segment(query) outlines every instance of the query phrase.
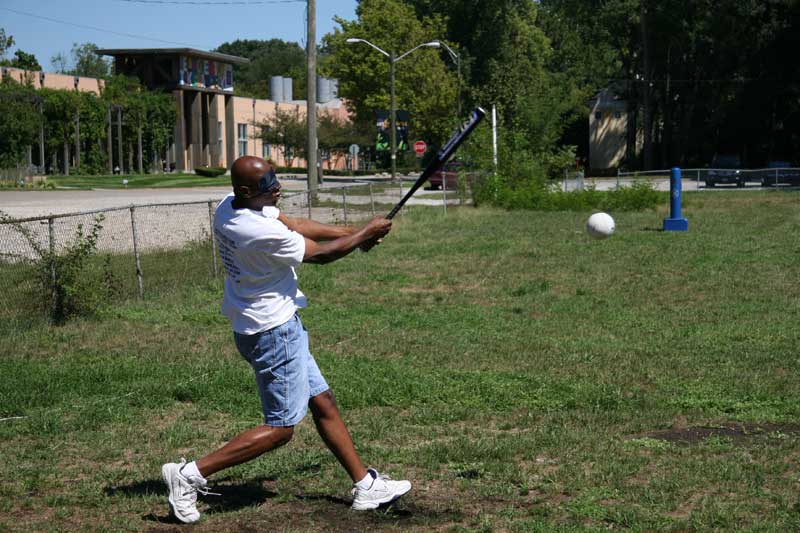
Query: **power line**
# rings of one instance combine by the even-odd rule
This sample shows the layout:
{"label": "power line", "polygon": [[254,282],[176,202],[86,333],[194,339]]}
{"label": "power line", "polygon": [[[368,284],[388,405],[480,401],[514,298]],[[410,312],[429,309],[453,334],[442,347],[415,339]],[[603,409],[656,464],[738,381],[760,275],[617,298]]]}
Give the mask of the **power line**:
{"label": "power line", "polygon": [[56,23],[100,32],[113,34],[121,36],[170,44],[177,45],[187,46],[195,48],[203,48],[203,46],[195,44],[165,40],[152,37],[115,31],[103,28],[82,24],[69,22],[53,18],[20,11],[5,7],[0,7],[0,9],[21,15]]}
{"label": "power line", "polygon": [[117,0],[122,2],[146,4],[171,5],[241,5],[245,6],[252,5],[280,4],[301,3],[305,3],[305,0],[207,0],[203,1],[199,0]]}

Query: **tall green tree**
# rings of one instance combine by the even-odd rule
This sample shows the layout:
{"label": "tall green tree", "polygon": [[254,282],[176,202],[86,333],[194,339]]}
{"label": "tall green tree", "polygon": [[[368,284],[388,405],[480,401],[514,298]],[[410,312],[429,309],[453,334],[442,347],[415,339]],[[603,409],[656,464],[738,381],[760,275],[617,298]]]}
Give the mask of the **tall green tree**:
{"label": "tall green tree", "polygon": [[72,75],[99,78],[107,78],[110,73],[110,63],[105,59],[96,53],[98,46],[91,42],[81,43],[74,43],[71,52],[73,63]]}
{"label": "tall green tree", "polygon": [[37,141],[41,121],[38,109],[39,98],[34,90],[30,87],[22,85],[7,76],[0,81],[0,167],[11,167],[25,162],[27,147],[33,144]]}
{"label": "tall green tree", "polygon": [[305,66],[305,53],[299,44],[278,39],[264,40],[239,39],[221,44],[215,51],[217,52],[249,59],[250,63],[242,65],[234,65],[234,81],[237,95],[258,98],[269,98],[269,81],[272,76],[284,76],[293,78],[293,93],[299,99],[305,98],[306,77]]}
{"label": "tall green tree", "polygon": [[5,64],[7,51],[14,45],[14,41],[13,36],[7,35],[4,28],[0,27],[0,64]]}
{"label": "tall green tree", "polygon": [[27,53],[19,49],[15,51],[14,59],[11,62],[10,66],[21,69],[31,71],[39,71],[43,70],[34,54]]}
{"label": "tall green tree", "polygon": [[74,43],[69,54],[59,52],[51,57],[51,65],[54,70],[59,73],[85,77],[90,77],[102,79],[108,78],[110,74],[111,68],[110,62],[96,53],[98,46],[90,41],[85,43]]}
{"label": "tall green tree", "polygon": [[[387,52],[394,52],[397,57],[423,43],[444,39],[442,17],[435,16],[418,19],[411,6],[401,0],[362,0],[356,10],[357,20],[347,21],[340,18],[334,19],[339,27],[323,38],[324,47],[330,56],[323,64],[322,70],[328,75],[339,80],[339,95],[344,98],[355,121],[362,125],[375,124],[376,111],[390,109],[390,63],[387,57],[363,43],[347,44],[348,37],[366,39]],[[443,51],[430,48],[421,48],[395,64],[396,108],[410,111],[410,135],[416,139],[422,139],[435,144],[441,143],[449,134],[457,118],[457,82],[456,71]]]}
{"label": "tall green tree", "polygon": [[772,155],[792,153],[800,148],[800,127],[797,116],[798,73],[794,51],[798,46],[800,4],[793,0],[696,2],[640,0],[583,1],[579,0],[542,0],[543,27],[555,44],[557,58],[585,83],[597,89],[610,87],[629,102],[632,127],[629,136],[629,147],[636,146],[637,132],[643,140],[642,152],[630,155],[629,165],[646,167],[680,164],[707,165],[714,152],[737,152],[752,165],[761,164]]}
{"label": "tall green tree", "polygon": [[305,157],[307,133],[305,117],[301,115],[298,109],[294,108],[289,110],[278,109],[272,117],[255,125],[259,130],[259,136],[264,143],[281,147],[280,148],[287,166],[293,166],[294,160],[299,157]]}
{"label": "tall green tree", "polygon": [[[574,147],[563,143],[564,132],[574,116],[585,115],[588,91],[579,84],[573,72],[553,67],[556,60],[551,41],[541,27],[538,3],[522,0],[505,0],[498,2],[484,2],[477,0],[410,0],[419,16],[440,15],[444,21],[448,39],[454,44],[462,59],[462,71],[466,85],[465,96],[472,105],[497,106],[500,129],[500,173],[511,182],[525,182],[544,179],[548,175],[560,174],[564,165],[573,159]],[[484,148],[484,160],[489,155]]]}

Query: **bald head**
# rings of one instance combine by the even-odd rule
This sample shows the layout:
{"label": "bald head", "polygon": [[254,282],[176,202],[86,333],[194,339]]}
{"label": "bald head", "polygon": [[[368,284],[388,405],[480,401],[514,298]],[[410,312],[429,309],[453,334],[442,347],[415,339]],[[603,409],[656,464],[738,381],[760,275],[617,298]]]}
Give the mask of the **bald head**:
{"label": "bald head", "polygon": [[254,209],[259,209],[266,205],[275,205],[280,195],[280,185],[272,167],[268,162],[261,158],[253,156],[244,156],[237,159],[231,167],[231,181],[236,199],[234,206],[238,208],[243,207]]}
{"label": "bald head", "polygon": [[258,182],[263,175],[268,172],[270,168],[269,163],[263,159],[255,156],[242,156],[235,161],[231,168],[231,181],[235,192],[238,186],[246,186],[254,189],[258,187]]}

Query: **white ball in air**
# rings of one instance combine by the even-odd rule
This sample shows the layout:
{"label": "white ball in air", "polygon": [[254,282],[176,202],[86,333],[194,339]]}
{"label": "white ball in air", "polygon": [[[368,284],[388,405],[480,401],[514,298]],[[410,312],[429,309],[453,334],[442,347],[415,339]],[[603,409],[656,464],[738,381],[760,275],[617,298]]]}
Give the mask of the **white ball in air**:
{"label": "white ball in air", "polygon": [[603,239],[612,235],[615,230],[615,222],[613,218],[606,213],[601,212],[591,215],[587,221],[586,226],[587,233],[591,236],[597,239]]}

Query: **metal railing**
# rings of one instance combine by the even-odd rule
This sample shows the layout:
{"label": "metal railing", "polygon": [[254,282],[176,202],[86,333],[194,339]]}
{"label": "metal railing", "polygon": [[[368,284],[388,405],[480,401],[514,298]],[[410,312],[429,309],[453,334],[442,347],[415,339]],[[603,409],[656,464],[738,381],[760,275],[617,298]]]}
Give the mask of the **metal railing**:
{"label": "metal railing", "polygon": [[[683,179],[695,182],[697,190],[715,187],[720,184],[735,185],[739,187],[764,186],[800,185],[800,168],[794,167],[787,167],[783,168],[756,168],[752,169],[738,168],[734,169],[712,168],[681,168]],[[651,182],[657,187],[664,182],[668,187],[670,169],[661,169],[646,171],[618,171],[616,178],[616,186],[620,187],[630,180],[646,180]]]}

